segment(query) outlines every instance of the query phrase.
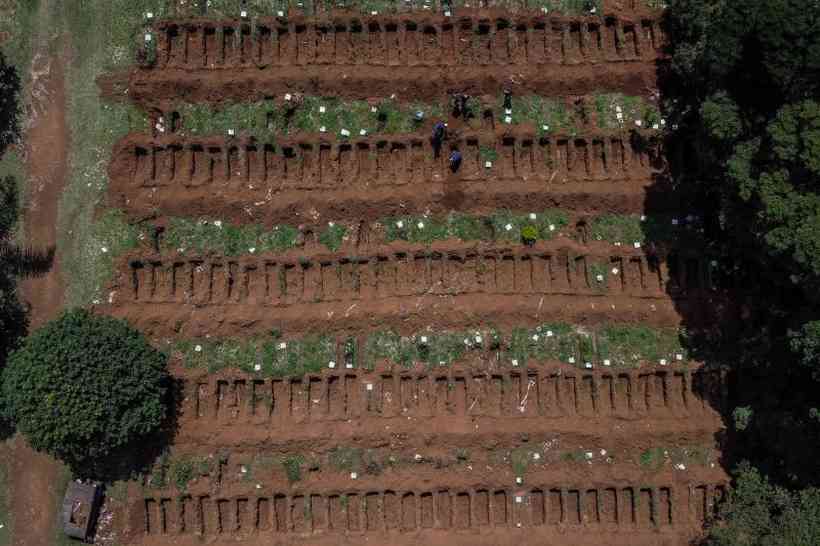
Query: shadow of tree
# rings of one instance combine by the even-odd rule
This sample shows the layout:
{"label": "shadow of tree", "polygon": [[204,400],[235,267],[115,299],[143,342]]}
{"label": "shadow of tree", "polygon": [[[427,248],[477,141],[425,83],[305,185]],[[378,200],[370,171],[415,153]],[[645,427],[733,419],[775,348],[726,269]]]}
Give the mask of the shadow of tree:
{"label": "shadow of tree", "polygon": [[19,132],[19,97],[21,82],[15,67],[7,63],[4,55],[0,51],[0,158],[8,146],[17,140]]}
{"label": "shadow of tree", "polygon": [[[693,386],[695,393],[721,413],[727,430],[714,438],[722,450],[721,465],[730,474],[746,459],[777,484],[789,487],[820,485],[820,429],[806,411],[817,404],[818,385],[807,367],[797,365],[788,344],[790,318],[807,314],[813,305],[801,288],[782,281],[790,273],[775,260],[759,257],[760,250],[726,231],[722,198],[706,180],[721,182],[697,114],[698,94],[692,83],[677,76],[669,60],[658,62],[657,77],[669,130],[657,143],[634,135],[633,148],[662,149],[664,158],[645,194],[644,208],[646,216],[676,217],[683,227],[677,231],[682,235],[670,240],[667,231],[651,223],[643,224],[651,265],[665,264],[666,271],[655,271],[666,279],[666,291],[678,310],[686,336],[681,341],[694,360],[702,361],[707,369],[718,370],[725,378],[725,388],[717,395],[710,385]],[[676,34],[683,31],[669,20],[674,14],[667,13],[664,25],[669,45],[684,37]],[[687,231],[697,233],[697,238],[687,237]],[[743,416],[752,416],[747,424]]]}

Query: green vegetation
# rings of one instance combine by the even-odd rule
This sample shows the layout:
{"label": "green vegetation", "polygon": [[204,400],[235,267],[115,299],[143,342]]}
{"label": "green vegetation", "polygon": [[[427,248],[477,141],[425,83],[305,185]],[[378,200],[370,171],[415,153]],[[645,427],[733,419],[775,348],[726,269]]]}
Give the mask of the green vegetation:
{"label": "green vegetation", "polygon": [[211,221],[203,219],[171,218],[162,238],[162,246],[164,250],[191,251],[200,253],[213,252],[228,256],[233,256],[256,253],[278,252],[294,248],[299,240],[299,232],[295,227],[284,225],[276,226],[270,230],[266,230],[255,224],[237,226],[219,221]]}
{"label": "green vegetation", "polygon": [[774,485],[756,469],[744,462],[738,468],[734,488],[729,492],[727,502],[722,503],[719,509],[720,522],[711,528],[711,536],[707,542],[708,546],[807,546],[818,543],[820,536],[820,489],[811,487],[800,491],[793,491]]}
{"label": "green vegetation", "polygon": [[[478,2],[473,3],[469,0],[391,0],[248,0],[243,4],[242,0],[203,0],[194,0],[186,4],[180,3],[177,8],[177,13],[181,15],[202,15],[210,17],[238,17],[243,7],[247,12],[249,17],[274,15],[279,11],[286,13],[290,10],[308,15],[328,12],[332,9],[347,9],[369,14],[375,11],[380,14],[391,14],[425,10],[429,10],[439,13],[449,8],[479,7]],[[503,8],[514,11],[521,10],[539,10],[544,8],[552,12],[571,14],[589,13],[590,9],[594,7],[600,12],[603,0],[489,0],[481,3],[482,6]]]}
{"label": "green vegetation", "polygon": [[489,216],[476,216],[458,213],[451,213],[442,219],[425,216],[409,216],[384,218],[381,222],[385,229],[385,237],[388,242],[399,240],[428,244],[434,241],[456,238],[466,241],[479,240],[504,240],[520,242],[523,228],[530,228],[530,232],[535,231],[534,240],[550,240],[567,226],[569,220],[566,211],[551,209],[542,212],[523,214],[505,210],[497,212]]}
{"label": "green vegetation", "polygon": [[337,251],[341,246],[347,234],[347,229],[342,225],[329,222],[326,230],[319,235],[319,242],[327,247],[330,251]]}
{"label": "green vegetation", "polygon": [[3,375],[3,392],[8,414],[35,449],[46,451],[77,469],[86,472],[101,465],[110,457],[157,432],[166,416],[166,394],[168,380],[165,369],[166,357],[150,346],[142,335],[132,329],[123,321],[106,317],[98,317],[82,310],[67,311],[31,335],[19,349],[12,353]]}
{"label": "green vegetation", "polygon": [[645,101],[638,97],[628,96],[618,93],[604,94],[595,96],[593,100],[597,119],[598,126],[604,129],[631,128],[660,130],[665,128],[666,121],[661,118],[659,110],[656,106]]}
{"label": "green vegetation", "polygon": [[[466,241],[503,241],[527,243],[550,240],[559,235],[569,235],[569,214],[563,210],[550,209],[526,214],[502,209],[488,216],[481,216],[452,212],[443,217],[423,216],[386,217],[380,220],[386,242],[401,241],[426,244],[451,239]],[[170,218],[160,238],[160,250],[164,252],[216,253],[221,255],[232,256],[286,251],[300,246],[302,239],[298,228],[288,225],[278,225],[266,230],[255,224],[236,225],[218,220],[182,218]],[[591,219],[589,231],[592,240],[616,243],[643,242],[652,233],[653,242],[691,240],[698,232],[695,223],[682,219],[679,224],[672,224],[668,216],[647,218],[643,221],[632,215],[606,215]],[[149,226],[130,226],[121,212],[112,209],[96,222],[94,240],[99,252],[89,257],[89,272],[99,272],[99,281],[88,294],[97,294],[103,280],[110,278],[113,258],[135,248],[142,241],[147,244],[153,235]],[[330,222],[319,234],[317,240],[331,251],[339,251],[351,228],[341,223]],[[659,225],[669,226],[666,235],[661,238]]]}
{"label": "green vegetation", "polygon": [[820,483],[820,408],[817,396],[820,365],[820,191],[820,35],[817,31],[820,9],[819,3],[788,0],[669,0],[666,29],[670,40],[672,60],[665,98],[673,132],[668,136],[683,155],[671,164],[675,202],[693,204],[704,218],[704,244],[721,265],[714,273],[716,284],[729,290],[730,297],[742,310],[742,318],[704,335],[691,337],[691,348],[709,362],[724,362],[736,371],[734,457],[750,459],[750,466],[741,467],[736,489],[711,532],[712,545],[820,544],[817,487]]}
{"label": "green vegetation", "polygon": [[705,446],[678,446],[669,448],[659,447],[655,447],[647,449],[640,454],[638,462],[640,466],[648,470],[657,471],[662,470],[666,464],[670,465],[679,470],[684,470],[691,466],[709,467],[717,462],[716,454],[713,449]]}
{"label": "green vegetation", "polygon": [[369,334],[359,343],[353,338],[337,340],[329,336],[309,336],[299,339],[284,339],[277,331],[266,337],[243,341],[206,339],[179,341],[170,348],[171,357],[180,357],[186,367],[206,370],[211,373],[228,368],[237,368],[247,373],[264,377],[278,377],[316,373],[329,368],[339,369],[345,366],[373,369],[380,362],[406,367],[421,364],[429,367],[448,366],[474,355],[479,360],[492,359],[502,365],[523,366],[531,362],[559,361],[583,367],[588,363],[616,367],[636,367],[643,363],[664,364],[687,362],[688,356],[682,345],[683,333],[673,329],[655,329],[637,326],[605,326],[589,331],[577,330],[567,324],[553,323],[531,328],[515,328],[506,336],[495,330],[466,331],[420,332],[406,337],[387,329]]}
{"label": "green vegetation", "polygon": [[291,483],[295,483],[301,480],[302,476],[302,468],[304,464],[304,457],[297,455],[283,458],[281,463],[288,479]]}
{"label": "green vegetation", "polygon": [[317,372],[327,368],[332,361],[335,366],[336,354],[336,341],[326,336],[308,336],[298,340],[282,340],[278,333],[274,332],[266,338],[242,341],[234,340],[217,341],[209,339],[177,342],[172,348],[172,354],[181,354],[185,367],[206,369],[211,372],[233,367],[249,373],[269,377],[277,377]]}
{"label": "green vegetation", "polygon": [[[182,122],[181,133],[194,135],[225,134],[230,130],[251,135],[263,142],[274,143],[278,136],[301,132],[324,133],[329,135],[357,137],[372,134],[400,134],[418,131],[426,122],[447,118],[451,107],[446,101],[435,103],[400,103],[393,99],[371,102],[359,100],[347,101],[338,98],[307,95],[292,95],[287,97],[249,103],[226,103],[221,105],[180,103],[172,107],[179,113]],[[503,106],[503,97],[499,97],[494,104],[482,104],[477,97],[468,100],[468,108],[472,114],[467,123],[476,129],[481,126],[482,118],[478,113],[491,110],[497,122],[517,124],[528,123],[535,127],[539,136],[548,133],[577,133],[591,120],[570,109],[562,102],[534,95],[513,96],[510,114]],[[597,111],[598,126],[605,129],[662,128],[657,108],[639,97],[619,95],[602,95],[592,98]],[[497,150],[486,146],[481,148],[481,161],[496,161]],[[618,122],[616,108],[621,108],[624,113],[624,123]],[[420,123],[416,118],[416,112],[423,112],[423,119]],[[639,128],[634,122],[639,119],[643,122]],[[344,128],[350,135],[341,135]]]}
{"label": "green vegetation", "polygon": [[[160,16],[166,13],[167,2],[162,0],[89,0],[79,3],[57,3],[52,32],[69,31],[72,37],[73,62],[67,65],[68,122],[72,142],[83,144],[70,147],[68,182],[62,196],[58,226],[58,246],[66,289],[66,302],[69,307],[86,305],[101,297],[100,290],[109,276],[113,257],[112,249],[127,238],[129,229],[118,215],[105,215],[101,223],[95,222],[94,209],[103,201],[108,183],[107,168],[112,147],[117,140],[131,130],[144,132],[149,124],[144,113],[126,102],[103,103],[96,81],[104,72],[130,67],[135,57],[145,11],[151,11]],[[116,89],[117,93],[124,94],[126,89]]]}

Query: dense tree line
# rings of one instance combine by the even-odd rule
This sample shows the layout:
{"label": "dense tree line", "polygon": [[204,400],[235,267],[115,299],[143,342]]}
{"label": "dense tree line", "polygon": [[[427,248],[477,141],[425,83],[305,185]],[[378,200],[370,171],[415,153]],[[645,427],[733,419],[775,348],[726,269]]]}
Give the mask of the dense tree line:
{"label": "dense tree line", "polygon": [[721,545],[820,544],[820,492],[813,487],[820,485],[820,265],[820,2],[801,0],[672,0],[666,15],[671,61],[659,69],[668,114],[675,120],[669,146],[687,150],[673,165],[672,178],[681,200],[695,203],[705,216],[709,250],[720,257],[723,275],[732,278],[732,298],[741,318],[737,325],[717,327],[700,352],[733,369],[734,426],[732,453],[752,463],[738,466],[737,486],[710,540]]}

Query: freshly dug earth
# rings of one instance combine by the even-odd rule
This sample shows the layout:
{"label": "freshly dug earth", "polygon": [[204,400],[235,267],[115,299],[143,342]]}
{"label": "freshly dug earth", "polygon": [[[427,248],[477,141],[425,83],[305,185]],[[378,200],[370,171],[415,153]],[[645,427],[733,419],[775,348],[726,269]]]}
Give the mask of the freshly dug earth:
{"label": "freshly dug earth", "polygon": [[[470,544],[683,545],[698,537],[725,493],[729,479],[720,461],[727,442],[723,418],[728,378],[695,362],[645,363],[636,369],[578,368],[555,362],[528,362],[517,368],[478,358],[450,366],[401,368],[382,361],[372,371],[354,367],[286,377],[263,377],[231,368],[208,374],[172,360],[180,401],[171,453],[114,505],[116,526],[125,544]],[[429,141],[431,120],[414,134],[341,138],[320,134],[295,134],[266,143],[247,135],[186,135],[184,118],[171,132],[131,133],[114,146],[110,167],[109,204],[149,226],[166,226],[172,217],[201,217],[239,224],[299,226],[299,244],[286,252],[227,256],[143,245],[115,261],[115,276],[98,311],[128,319],[161,346],[187,338],[251,338],[278,330],[288,337],[311,333],[355,337],[387,328],[403,334],[492,326],[502,331],[561,320],[581,327],[612,323],[696,329],[733,318],[734,309],[712,282],[709,261],[701,249],[623,246],[562,236],[535,244],[439,241],[429,245],[385,241],[377,222],[387,216],[563,208],[580,230],[585,217],[603,214],[666,214],[681,205],[667,200],[667,166],[658,140],[649,131],[582,129],[542,135],[533,126],[504,126],[489,119],[475,129],[449,117],[450,138],[437,159]],[[451,20],[437,15],[285,17],[244,21],[181,18],[148,25],[157,47],[156,61],[99,81],[104,93],[171,118],[180,101],[205,102],[272,100],[292,92],[356,99],[394,96],[400,102],[444,100],[447,92],[537,94],[566,99],[608,90],[654,98],[664,41],[657,12],[606,1],[604,16],[564,17],[485,10],[461,11]],[[353,227],[336,252],[319,245],[315,234],[330,221]],[[445,159],[452,148],[463,152],[461,169],[451,173]],[[489,166],[481,151],[488,147],[496,153]]]}

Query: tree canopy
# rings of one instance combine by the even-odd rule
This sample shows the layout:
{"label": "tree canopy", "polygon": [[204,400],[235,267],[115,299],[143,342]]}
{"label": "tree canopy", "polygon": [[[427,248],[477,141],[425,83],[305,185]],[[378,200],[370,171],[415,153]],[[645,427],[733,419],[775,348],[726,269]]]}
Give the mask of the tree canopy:
{"label": "tree canopy", "polygon": [[86,466],[96,466],[110,456],[159,430],[166,416],[168,380],[165,356],[150,345],[141,334],[121,320],[94,315],[84,310],[66,311],[58,318],[33,333],[10,357],[3,375],[3,392],[10,416],[35,449],[43,450],[67,462],[77,471]]}
{"label": "tree canopy", "polygon": [[820,376],[820,3],[801,0],[671,0],[665,17],[671,60],[662,80],[667,112],[677,129],[670,135],[671,144],[688,148],[687,160],[674,165],[672,175],[677,192],[698,205],[708,219],[706,237],[710,249],[719,255],[726,274],[733,278],[733,302],[741,308],[743,319],[737,328],[722,328],[718,346],[709,347],[714,357],[735,370],[734,456],[754,463],[740,466],[735,491],[709,541],[715,545],[820,544],[820,526],[816,525],[820,495],[814,487],[820,484],[820,428],[818,391]]}

